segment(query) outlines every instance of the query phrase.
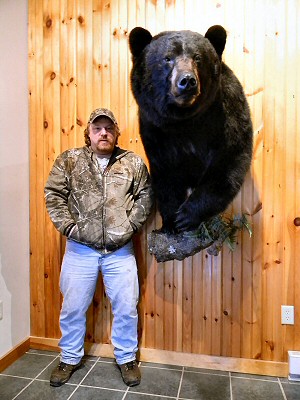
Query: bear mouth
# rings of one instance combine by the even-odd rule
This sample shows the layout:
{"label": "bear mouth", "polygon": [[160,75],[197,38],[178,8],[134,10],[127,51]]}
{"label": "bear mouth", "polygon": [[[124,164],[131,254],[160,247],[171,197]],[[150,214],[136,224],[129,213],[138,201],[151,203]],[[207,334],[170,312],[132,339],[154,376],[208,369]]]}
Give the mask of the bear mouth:
{"label": "bear mouth", "polygon": [[198,94],[190,95],[192,94],[179,94],[173,97],[173,101],[176,105],[180,107],[184,107],[184,108],[193,106],[196,101],[198,98]]}

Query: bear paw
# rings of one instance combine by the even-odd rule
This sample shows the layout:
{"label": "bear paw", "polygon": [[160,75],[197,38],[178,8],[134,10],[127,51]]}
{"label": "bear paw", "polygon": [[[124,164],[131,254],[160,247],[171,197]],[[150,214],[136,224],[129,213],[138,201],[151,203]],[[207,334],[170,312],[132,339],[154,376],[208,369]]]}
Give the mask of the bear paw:
{"label": "bear paw", "polygon": [[177,216],[175,222],[176,227],[179,232],[191,231],[197,229],[199,226],[201,221],[199,222],[196,217],[196,216],[192,211],[191,206],[190,208],[187,204],[183,204],[179,209],[177,213]]}

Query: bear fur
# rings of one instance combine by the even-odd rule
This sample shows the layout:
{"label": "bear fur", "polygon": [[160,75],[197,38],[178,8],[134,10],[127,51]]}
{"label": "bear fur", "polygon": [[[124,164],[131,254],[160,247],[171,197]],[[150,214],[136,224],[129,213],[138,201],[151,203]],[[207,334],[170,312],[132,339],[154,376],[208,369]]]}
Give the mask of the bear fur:
{"label": "bear fur", "polygon": [[222,26],[217,25],[210,28],[205,35],[190,31],[164,31],[153,37],[149,31],[138,26],[130,32],[129,39],[130,50],[132,55],[131,88],[139,109],[140,134],[149,162],[152,183],[162,221],[162,232],[175,233],[194,230],[203,222],[225,210],[239,191],[251,164],[253,140],[253,132],[249,108],[242,86],[232,71],[222,60],[222,55],[226,41],[226,32]]}

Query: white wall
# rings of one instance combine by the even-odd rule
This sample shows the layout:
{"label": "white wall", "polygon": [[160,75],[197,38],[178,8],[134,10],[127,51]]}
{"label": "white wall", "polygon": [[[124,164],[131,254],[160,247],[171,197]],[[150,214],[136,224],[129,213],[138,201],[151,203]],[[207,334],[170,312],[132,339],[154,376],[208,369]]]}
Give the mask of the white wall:
{"label": "white wall", "polygon": [[3,303],[3,318],[0,322],[0,358],[30,335],[29,263],[29,139],[28,116],[27,41],[27,15],[28,11],[27,0],[0,0],[0,299]]}

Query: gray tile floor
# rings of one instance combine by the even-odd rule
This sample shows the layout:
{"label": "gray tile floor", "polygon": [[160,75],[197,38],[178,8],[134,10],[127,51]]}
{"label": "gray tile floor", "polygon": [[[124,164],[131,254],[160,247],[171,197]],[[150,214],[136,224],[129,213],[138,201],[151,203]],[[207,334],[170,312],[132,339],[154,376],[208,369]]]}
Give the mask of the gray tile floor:
{"label": "gray tile floor", "polygon": [[49,400],[81,400],[85,399],[106,400],[146,400],[171,399],[190,400],[194,399],[207,400],[300,400],[300,383],[290,383],[287,379],[265,376],[250,375],[219,371],[141,362],[140,366],[143,380],[139,386],[128,388],[122,381],[119,370],[112,359],[96,357],[86,357],[83,367],[74,373],[68,383],[55,389],[48,384],[51,371],[59,362],[59,355],[55,352],[30,350],[0,374],[0,400]]}

